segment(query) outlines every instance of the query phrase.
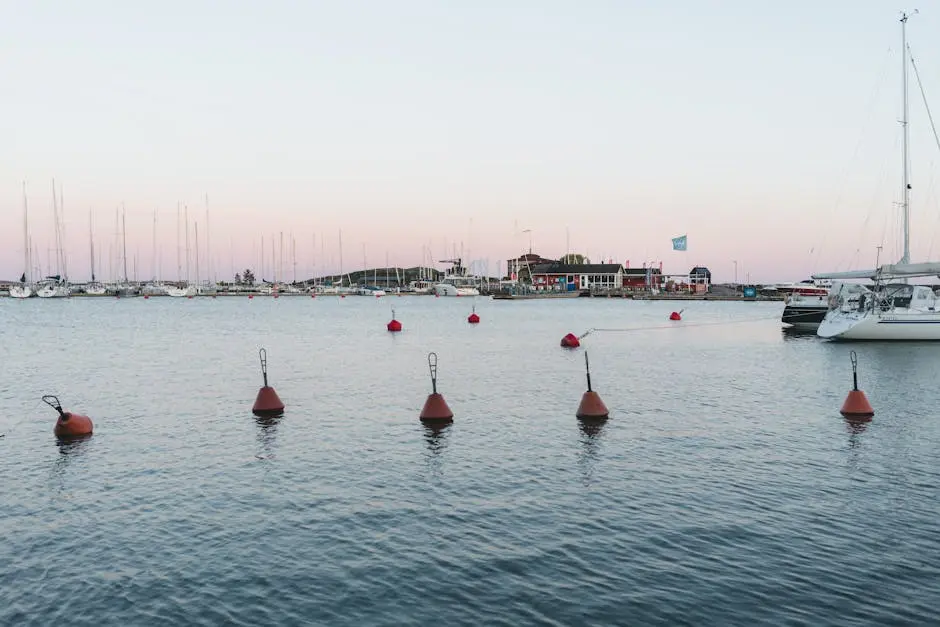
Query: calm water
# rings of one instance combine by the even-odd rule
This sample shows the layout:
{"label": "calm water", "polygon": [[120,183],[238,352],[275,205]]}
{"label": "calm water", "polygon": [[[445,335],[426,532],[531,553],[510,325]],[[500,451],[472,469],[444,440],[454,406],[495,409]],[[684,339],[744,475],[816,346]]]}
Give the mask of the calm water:
{"label": "calm water", "polygon": [[[675,328],[635,332],[599,332],[586,337],[594,384],[613,414],[601,429],[582,428],[574,416],[584,385],[583,352],[558,347],[562,334],[600,328],[665,326],[673,304],[606,300],[475,302],[483,324],[467,325],[472,299],[257,298],[0,301],[0,434],[0,625],[294,625],[793,625],[936,624],[940,602],[940,432],[937,345],[840,345],[780,333],[781,303],[690,303]],[[90,440],[64,447],[51,435],[55,414],[38,401],[44,393],[58,393],[66,407],[92,415],[97,430]],[[454,425],[437,433],[424,428],[416,418],[430,388],[425,354],[432,349],[440,355],[439,387],[456,415]],[[261,425],[249,412],[260,382],[257,348],[268,348],[270,379],[288,408],[281,421]],[[878,412],[869,426],[853,427],[837,414],[851,381],[849,348],[859,351],[860,383]],[[385,332],[392,305],[405,328],[399,336]]]}

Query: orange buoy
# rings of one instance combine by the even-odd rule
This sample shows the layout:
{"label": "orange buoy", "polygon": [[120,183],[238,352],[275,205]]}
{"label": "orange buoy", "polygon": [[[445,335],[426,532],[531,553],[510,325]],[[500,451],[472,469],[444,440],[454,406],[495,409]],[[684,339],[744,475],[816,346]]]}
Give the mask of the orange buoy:
{"label": "orange buoy", "polygon": [[468,317],[468,323],[473,324],[478,324],[480,321],[480,317],[475,311],[475,305],[472,310],[472,312]]}
{"label": "orange buoy", "polygon": [[402,332],[402,326],[401,322],[395,319],[395,312],[396,311],[392,310],[392,319],[387,325],[387,330],[390,332]]}
{"label": "orange buoy", "polygon": [[437,423],[452,422],[453,417],[453,413],[447,404],[443,396],[437,392],[436,384],[437,370],[437,357],[436,353],[432,352],[428,354],[428,360],[432,384],[432,392],[428,397],[420,414],[420,420],[424,422],[433,422]]}
{"label": "orange buoy", "polygon": [[257,416],[272,416],[282,414],[285,407],[283,403],[273,388],[268,385],[267,370],[266,349],[260,348],[259,353],[263,378],[263,386],[259,390],[251,412]]}
{"label": "orange buoy", "polygon": [[561,346],[568,348],[575,348],[580,346],[580,339],[572,333],[567,333],[561,340]]}
{"label": "orange buoy", "polygon": [[609,415],[609,411],[597,392],[592,391],[589,367],[588,355],[585,351],[585,357],[587,384],[588,389],[583,395],[576,413],[576,417],[583,420],[602,420],[607,419]]}
{"label": "orange buoy", "polygon": [[679,311],[674,311],[670,314],[669,319],[669,320],[674,321],[679,321],[683,318],[681,318],[681,313],[685,310],[681,310]]}
{"label": "orange buoy", "polygon": [[54,427],[54,434],[58,437],[63,439],[85,437],[92,435],[93,429],[93,423],[89,417],[71,412],[67,412],[63,411],[57,397],[52,395],[47,395],[42,397],[43,401],[55,409],[59,414],[58,419]]}
{"label": "orange buoy", "polygon": [[845,417],[858,420],[870,420],[874,414],[874,410],[868,400],[864,392],[858,389],[857,368],[857,353],[853,350],[850,354],[853,372],[853,388],[848,394],[839,412]]}

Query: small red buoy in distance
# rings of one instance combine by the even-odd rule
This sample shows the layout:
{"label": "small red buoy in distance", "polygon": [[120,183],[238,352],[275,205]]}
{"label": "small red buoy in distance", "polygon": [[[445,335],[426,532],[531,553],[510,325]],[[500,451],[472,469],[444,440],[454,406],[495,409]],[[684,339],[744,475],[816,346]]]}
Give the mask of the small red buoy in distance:
{"label": "small red buoy in distance", "polygon": [[583,395],[576,413],[577,418],[584,420],[602,420],[607,419],[609,415],[609,411],[597,392],[592,390],[589,366],[588,355],[585,351],[585,359],[587,383],[588,389]]}
{"label": "small red buoy in distance", "polygon": [[869,420],[874,416],[874,411],[864,392],[858,389],[857,366],[857,353],[853,350],[850,355],[853,373],[853,388],[848,394],[839,412],[845,417],[854,420]]}
{"label": "small red buoy in distance", "polygon": [[392,310],[392,319],[387,325],[387,330],[390,332],[402,332],[402,323],[395,318],[395,312],[396,311]]}
{"label": "small red buoy in distance", "polygon": [[266,349],[260,348],[259,353],[263,378],[263,386],[259,390],[251,412],[257,416],[274,416],[282,414],[285,406],[273,388],[268,385],[267,368]]}
{"label": "small red buoy in distance", "polygon": [[683,318],[681,318],[681,313],[685,310],[681,310],[679,311],[674,311],[670,314],[669,319],[669,320],[674,321],[679,321]]}
{"label": "small red buoy in distance", "polygon": [[580,339],[572,333],[568,333],[562,338],[560,343],[561,347],[572,348],[576,348],[580,346]]}
{"label": "small red buoy in distance", "polygon": [[420,415],[420,420],[424,422],[441,423],[452,422],[453,414],[442,395],[437,392],[436,384],[437,372],[437,357],[436,353],[432,352],[428,356],[428,360],[432,384],[432,392],[427,398]]}
{"label": "small red buoy in distance", "polygon": [[93,423],[89,417],[71,412],[64,412],[57,397],[52,395],[42,396],[42,400],[49,405],[59,413],[58,419],[54,427],[54,434],[58,437],[63,439],[84,437],[92,435],[93,429]]}
{"label": "small red buoy in distance", "polygon": [[480,317],[475,311],[475,305],[472,310],[472,312],[468,317],[468,323],[473,324],[478,324],[480,321]]}

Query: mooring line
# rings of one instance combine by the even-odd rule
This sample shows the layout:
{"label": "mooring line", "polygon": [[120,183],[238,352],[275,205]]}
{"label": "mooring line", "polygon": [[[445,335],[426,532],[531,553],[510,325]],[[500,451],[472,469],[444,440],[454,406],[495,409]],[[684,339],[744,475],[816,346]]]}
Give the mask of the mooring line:
{"label": "mooring line", "polygon": [[601,332],[624,332],[645,331],[667,329],[679,329],[708,326],[716,326],[747,323],[770,320],[779,318],[779,313],[772,316],[767,316],[738,320],[696,323],[676,325],[663,325],[643,327],[607,328],[591,328],[581,335],[577,336],[579,340],[592,333]]}

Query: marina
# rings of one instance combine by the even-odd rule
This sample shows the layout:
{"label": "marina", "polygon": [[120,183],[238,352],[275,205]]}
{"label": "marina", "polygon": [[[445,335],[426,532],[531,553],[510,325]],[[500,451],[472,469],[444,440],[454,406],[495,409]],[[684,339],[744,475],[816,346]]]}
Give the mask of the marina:
{"label": "marina", "polygon": [[933,625],[940,605],[940,424],[936,380],[940,334],[940,140],[929,98],[940,92],[940,12],[900,12],[880,4],[731,7],[619,3],[518,6],[507,3],[387,3],[195,3],[184,8],[20,3],[0,25],[6,54],[0,207],[0,505],[0,627],[129,625],[394,627],[787,626]]}

